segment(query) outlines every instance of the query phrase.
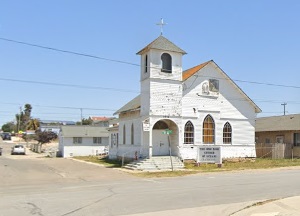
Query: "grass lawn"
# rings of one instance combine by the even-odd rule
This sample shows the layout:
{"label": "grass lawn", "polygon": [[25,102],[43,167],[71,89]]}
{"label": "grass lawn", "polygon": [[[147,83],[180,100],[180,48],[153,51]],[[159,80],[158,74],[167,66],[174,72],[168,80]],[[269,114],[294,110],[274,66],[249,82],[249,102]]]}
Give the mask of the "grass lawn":
{"label": "grass lawn", "polygon": [[73,158],[85,161],[95,163],[104,165],[105,167],[114,168],[121,168],[121,161],[115,160],[111,160],[106,157],[90,156],[77,156]]}
{"label": "grass lawn", "polygon": [[[201,164],[198,166],[193,162],[185,162],[185,166],[186,170],[178,171],[171,171],[149,172],[132,172],[133,175],[141,177],[149,177],[147,178],[156,177],[175,177],[193,174],[199,173],[210,172],[215,172],[234,171],[252,169],[266,169],[283,167],[300,166],[300,159],[293,159],[295,160],[287,159],[261,159],[247,159],[235,161],[223,161],[222,167],[218,168],[216,164]],[[114,168],[121,168],[121,161],[115,160],[111,160],[107,158],[100,158],[96,156],[84,156],[80,157],[74,157],[74,158],[90,162],[101,164],[107,167]]]}
{"label": "grass lawn", "polygon": [[256,159],[248,159],[237,161],[224,161],[221,168],[218,168],[216,164],[202,164],[198,167],[195,163],[185,163],[185,168],[193,170],[197,170],[201,172],[208,172],[229,171],[239,170],[254,169],[265,169],[282,167],[299,166],[300,166],[300,159],[293,159],[295,160],[287,159],[272,159],[262,158],[258,158]]}

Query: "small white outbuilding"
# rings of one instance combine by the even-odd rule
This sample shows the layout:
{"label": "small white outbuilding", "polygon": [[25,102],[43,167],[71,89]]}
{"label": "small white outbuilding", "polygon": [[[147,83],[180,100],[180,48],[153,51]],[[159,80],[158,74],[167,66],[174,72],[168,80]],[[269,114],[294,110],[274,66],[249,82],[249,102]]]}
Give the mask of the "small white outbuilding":
{"label": "small white outbuilding", "polygon": [[59,153],[62,157],[85,156],[95,155],[106,154],[108,149],[109,137],[106,127],[88,126],[61,126],[59,134]]}

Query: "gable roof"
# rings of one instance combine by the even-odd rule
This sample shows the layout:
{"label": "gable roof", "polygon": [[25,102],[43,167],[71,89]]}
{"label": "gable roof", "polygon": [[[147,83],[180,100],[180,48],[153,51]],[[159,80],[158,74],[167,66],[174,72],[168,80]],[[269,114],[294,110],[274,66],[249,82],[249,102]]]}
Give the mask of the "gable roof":
{"label": "gable roof", "polygon": [[277,116],[265,117],[257,118],[256,121],[255,131],[257,132],[274,131],[285,131],[296,130],[300,130],[300,114],[293,114],[289,115]]}
{"label": "gable roof", "polygon": [[191,77],[192,76],[197,72],[203,68],[210,62],[213,60],[209,61],[208,61],[196,66],[191,68],[184,71],[183,70],[182,76],[182,80],[184,81]]}
{"label": "gable roof", "polygon": [[133,99],[118,110],[112,115],[114,115],[118,114],[122,112],[135,110],[140,108],[141,106],[141,96],[139,95]]}
{"label": "gable roof", "polygon": [[199,65],[184,71],[182,77],[183,75],[183,81],[187,80],[188,79],[198,72],[202,69],[209,64],[213,64],[214,66],[218,68],[225,77],[225,79],[229,81],[246,99],[246,100],[250,102],[251,105],[255,108],[255,112],[258,113],[259,113],[262,111],[249,97],[232,79],[212,60],[205,62]]}
{"label": "gable roof", "polygon": [[142,54],[150,49],[166,50],[167,51],[177,52],[179,53],[186,54],[186,52],[177,46],[166,38],[161,35],[160,36],[145,47],[136,54],[142,55],[140,54]]}
{"label": "gable roof", "polygon": [[[189,69],[183,71],[182,76],[182,81],[185,81],[192,77],[195,74],[201,70],[206,66],[209,64],[212,64],[218,68],[222,73],[225,77],[225,79],[229,81],[246,99],[255,109],[256,114],[261,112],[261,110],[248,96],[221,68],[212,60],[209,61],[205,62]],[[141,95],[138,95],[138,96],[126,104],[114,113],[114,115],[118,114],[122,112],[134,110],[139,109],[141,106]]]}
{"label": "gable roof", "polygon": [[60,132],[61,136],[66,137],[109,137],[107,129],[105,127],[89,126],[90,125],[79,126],[75,125],[77,126],[61,126],[61,130]]}

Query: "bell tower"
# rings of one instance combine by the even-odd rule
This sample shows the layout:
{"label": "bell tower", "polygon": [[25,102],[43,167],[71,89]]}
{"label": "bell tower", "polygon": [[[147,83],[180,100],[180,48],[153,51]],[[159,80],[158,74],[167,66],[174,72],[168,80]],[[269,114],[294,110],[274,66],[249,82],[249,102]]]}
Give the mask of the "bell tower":
{"label": "bell tower", "polygon": [[181,115],[182,79],[182,56],[187,53],[178,47],[166,38],[161,35],[159,37],[137,53],[137,54],[141,56],[141,69],[140,73],[141,91],[141,115],[143,116],[158,115],[167,117],[174,116],[179,116]]}

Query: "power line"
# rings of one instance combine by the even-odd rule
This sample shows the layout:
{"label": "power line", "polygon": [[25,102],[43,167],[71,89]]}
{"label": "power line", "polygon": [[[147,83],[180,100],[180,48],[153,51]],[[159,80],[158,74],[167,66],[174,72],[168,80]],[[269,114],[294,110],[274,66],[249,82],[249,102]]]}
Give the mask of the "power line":
{"label": "power line", "polygon": [[[98,59],[108,61],[125,64],[136,66],[140,67],[142,65],[138,64],[129,62],[118,60],[101,57],[89,54],[82,53],[71,51],[55,48],[46,46],[29,43],[21,41],[14,40],[0,37],[0,40],[9,42],[16,43],[29,46],[45,49],[54,51],[66,53],[80,56]],[[300,86],[287,85],[270,83],[253,81],[249,81],[236,79],[232,79],[233,81],[238,82],[248,83],[252,84],[263,85],[280,87],[291,88],[295,88],[300,89]],[[228,80],[228,78],[212,77],[210,78],[215,78]],[[154,68],[159,69],[158,67],[151,67],[149,68]],[[38,82],[37,83],[41,84],[44,82]],[[195,77],[200,76],[198,75],[194,75]],[[206,76],[201,76],[204,77]],[[64,85],[66,84],[61,84]],[[95,87],[98,88],[100,87]]]}
{"label": "power line", "polygon": [[[10,79],[4,78],[0,78],[0,80],[7,81],[19,82],[26,83],[31,83],[45,85],[55,86],[70,87],[76,88],[95,89],[104,90],[120,92],[139,93],[140,91],[131,90],[127,89],[109,88],[105,87],[89,86],[80,85],[70,84],[56,83],[46,82],[36,81],[24,80]],[[281,103],[281,101],[257,99],[252,99],[252,100],[257,102],[272,103]],[[300,104],[300,101],[286,101],[289,102],[291,104]],[[233,98],[229,98],[229,100],[244,100],[246,99]],[[298,88],[300,87],[294,86],[289,86],[279,85],[282,87],[289,87]],[[4,104],[19,105],[21,104],[15,103],[2,103]],[[276,86],[276,84],[268,84],[271,85]],[[186,89],[184,90],[186,90],[192,87],[191,86]],[[212,78],[217,78],[215,77],[209,77]],[[141,92],[142,93],[147,93],[145,92]],[[163,93],[160,94],[164,95]],[[192,81],[195,82],[195,81],[196,80]]]}
{"label": "power line", "polygon": [[116,111],[116,109],[99,108],[95,108],[79,107],[72,107],[56,106],[46,106],[42,105],[30,104],[37,107],[57,108],[60,109],[74,109],[78,110],[82,109],[87,110],[95,110],[110,111]]}
{"label": "power line", "polygon": [[87,57],[97,59],[114,62],[131,65],[135,66],[139,66],[138,64],[127,62],[119,60],[111,59],[97,56],[89,54],[82,53],[71,51],[61,49],[45,46],[35,44],[19,41],[6,38],[4,38],[0,37],[0,40],[16,43],[29,46],[36,47],[44,49],[46,49],[54,51],[66,53],[75,55]]}
{"label": "power line", "polygon": [[0,80],[5,81],[15,82],[28,83],[38,84],[45,85],[55,86],[70,87],[76,88],[93,89],[106,90],[111,91],[124,92],[137,93],[140,91],[137,91],[125,89],[110,88],[106,87],[88,86],[73,84],[56,83],[46,82],[38,81],[24,80],[12,79],[4,78],[0,78]]}
{"label": "power line", "polygon": [[[66,53],[80,56],[98,59],[108,61],[131,65],[140,67],[142,65],[138,64],[132,63],[113,59],[105,58],[93,55],[82,53],[71,51],[60,49],[34,44],[0,37],[0,40],[35,47],[49,50],[53,51]],[[38,81],[24,80],[12,79],[4,78],[0,78],[0,80],[4,81],[19,82],[46,85],[60,86],[77,88],[94,89],[123,92],[139,93],[141,91],[130,90],[126,89],[108,88],[106,87],[88,86],[73,84],[55,83]],[[290,88],[295,88],[299,90],[300,86],[288,85],[270,83],[262,82],[250,81],[235,79],[216,77],[210,76],[196,75],[192,75],[196,77],[192,84],[195,82],[197,78],[202,77],[206,77],[219,79],[230,80],[237,82],[250,83],[248,84],[265,85],[270,86]],[[48,106],[34,105],[37,106],[53,108],[75,109],[82,110],[82,109],[89,110],[87,109],[96,110],[100,110],[115,111],[115,109],[99,109],[93,108],[71,107],[64,107],[52,106]],[[265,100],[253,100],[256,101],[268,103],[279,103],[279,101]],[[233,98],[229,100],[245,100],[238,98],[235,99]],[[300,103],[300,102],[295,101],[291,103]],[[16,103],[13,105],[21,105]],[[188,90],[192,85],[187,88]],[[5,103],[8,104],[13,104],[11,103]]]}
{"label": "power line", "polygon": [[[293,88],[300,89],[300,86],[288,85],[279,84],[269,83],[262,82],[250,81],[235,79],[231,79],[232,81],[245,83],[261,85],[273,86],[278,87]],[[216,79],[230,80],[228,78],[224,78],[209,76],[198,75],[194,75],[192,76],[199,77],[206,77]]]}

